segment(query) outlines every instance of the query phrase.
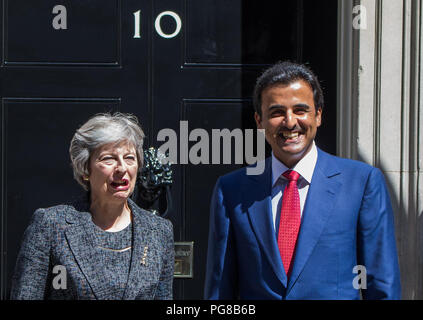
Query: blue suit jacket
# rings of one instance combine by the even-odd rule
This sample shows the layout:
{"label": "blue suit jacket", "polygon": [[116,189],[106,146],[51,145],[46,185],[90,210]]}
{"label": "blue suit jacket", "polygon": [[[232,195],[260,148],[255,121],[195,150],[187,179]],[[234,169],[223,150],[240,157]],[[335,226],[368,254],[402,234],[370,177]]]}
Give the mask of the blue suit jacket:
{"label": "blue suit jacket", "polygon": [[353,287],[354,278],[365,273],[353,273],[353,269],[357,264],[366,267],[367,289],[361,291],[364,299],[400,299],[400,285],[398,261],[394,232],[393,214],[389,196],[383,176],[380,170],[358,161],[338,158],[318,149],[318,158],[304,208],[291,277],[287,279],[278,250],[271,210],[271,158],[267,159],[264,173],[260,175],[247,175],[244,168],[219,178],[212,196],[205,289],[205,299],[360,299],[360,291]]}

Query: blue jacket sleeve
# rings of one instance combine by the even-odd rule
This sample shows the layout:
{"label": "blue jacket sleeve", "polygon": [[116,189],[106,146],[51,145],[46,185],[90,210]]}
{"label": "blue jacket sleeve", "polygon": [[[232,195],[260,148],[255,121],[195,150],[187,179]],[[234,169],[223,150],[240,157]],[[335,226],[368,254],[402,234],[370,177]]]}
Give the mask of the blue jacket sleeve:
{"label": "blue jacket sleeve", "polygon": [[211,202],[207,260],[205,281],[204,298],[213,300],[222,299],[233,299],[237,298],[238,287],[237,280],[236,252],[232,228],[230,221],[229,211],[225,204],[221,183],[221,178],[216,183]]}
{"label": "blue jacket sleeve", "polygon": [[366,269],[366,281],[367,289],[362,290],[363,299],[400,299],[401,295],[400,276],[394,229],[394,217],[389,195],[383,175],[379,169],[373,168],[369,175],[359,215],[358,236],[358,258],[359,264],[363,265]]}

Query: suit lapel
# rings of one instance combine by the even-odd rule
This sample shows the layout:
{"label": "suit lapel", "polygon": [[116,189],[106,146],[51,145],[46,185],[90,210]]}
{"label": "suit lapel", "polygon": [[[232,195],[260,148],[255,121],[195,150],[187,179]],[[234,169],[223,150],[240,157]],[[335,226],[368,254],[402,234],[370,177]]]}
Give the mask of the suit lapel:
{"label": "suit lapel", "polygon": [[260,175],[255,175],[247,176],[247,182],[244,186],[244,203],[247,203],[248,215],[254,232],[266,256],[276,275],[286,288],[287,284],[287,278],[282,263],[275,236],[271,206],[271,157],[266,160],[266,165],[264,173]]}
{"label": "suit lapel", "polygon": [[336,162],[331,159],[332,157],[318,149],[318,157],[311,184],[308,191],[307,198],[303,212],[301,225],[296,247],[294,263],[287,290],[287,295],[297,280],[310,256],[333,210],[339,190],[341,189],[341,184],[336,177],[340,172],[336,166]]}
{"label": "suit lapel", "polygon": [[102,300],[107,299],[108,295],[108,289],[105,283],[106,278],[104,273],[102,257],[99,251],[96,247],[94,235],[92,231],[87,228],[89,228],[88,224],[91,219],[91,215],[86,207],[86,211],[80,211],[76,210],[67,214],[66,220],[70,225],[65,232],[65,235],[71,250],[81,270],[92,289],[93,292],[97,299]]}

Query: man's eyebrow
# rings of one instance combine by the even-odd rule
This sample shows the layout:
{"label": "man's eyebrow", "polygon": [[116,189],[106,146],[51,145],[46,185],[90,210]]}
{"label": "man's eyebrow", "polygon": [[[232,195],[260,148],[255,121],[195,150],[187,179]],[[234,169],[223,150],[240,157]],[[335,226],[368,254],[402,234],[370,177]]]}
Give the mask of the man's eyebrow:
{"label": "man's eyebrow", "polygon": [[298,108],[311,109],[311,105],[310,107],[309,105],[300,103],[301,104],[296,104],[294,107]]}
{"label": "man's eyebrow", "polygon": [[285,108],[285,106],[277,104],[272,104],[274,105],[269,106],[268,110],[278,109]]}
{"label": "man's eyebrow", "polygon": [[[285,106],[278,104],[274,104],[270,106],[269,106],[268,110],[270,111],[276,109],[281,109],[286,108]],[[312,107],[307,104],[300,103],[293,106],[296,108],[301,108],[309,110]]]}

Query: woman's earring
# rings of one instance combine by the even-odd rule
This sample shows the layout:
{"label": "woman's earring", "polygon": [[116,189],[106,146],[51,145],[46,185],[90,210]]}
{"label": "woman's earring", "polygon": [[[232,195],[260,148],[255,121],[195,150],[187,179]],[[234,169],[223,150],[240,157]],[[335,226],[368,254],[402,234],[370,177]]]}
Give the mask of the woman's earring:
{"label": "woman's earring", "polygon": [[87,176],[83,176],[83,180],[85,181],[89,181],[89,178]]}

